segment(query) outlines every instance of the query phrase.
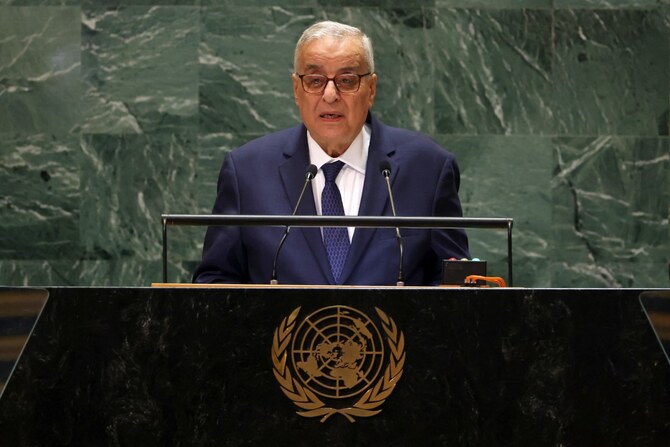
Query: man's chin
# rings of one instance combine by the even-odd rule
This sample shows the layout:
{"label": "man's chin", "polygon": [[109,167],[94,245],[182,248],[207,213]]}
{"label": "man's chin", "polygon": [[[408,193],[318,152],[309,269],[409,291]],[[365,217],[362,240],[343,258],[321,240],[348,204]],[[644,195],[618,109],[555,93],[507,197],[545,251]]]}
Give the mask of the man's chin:
{"label": "man's chin", "polygon": [[336,157],[342,154],[346,148],[348,148],[351,143],[342,132],[321,132],[318,134],[311,132],[312,136],[322,149],[332,157]]}

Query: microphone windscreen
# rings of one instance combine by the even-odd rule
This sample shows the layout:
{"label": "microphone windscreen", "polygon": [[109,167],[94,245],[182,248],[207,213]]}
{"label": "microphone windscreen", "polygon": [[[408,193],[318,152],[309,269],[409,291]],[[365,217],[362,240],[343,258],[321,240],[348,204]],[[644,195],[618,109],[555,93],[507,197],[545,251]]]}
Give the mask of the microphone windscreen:
{"label": "microphone windscreen", "polygon": [[306,172],[306,176],[309,180],[313,179],[318,171],[318,168],[313,164],[311,164],[307,167]]}
{"label": "microphone windscreen", "polygon": [[380,173],[385,176],[389,176],[391,172],[391,168],[390,164],[388,160],[382,160],[380,163]]}

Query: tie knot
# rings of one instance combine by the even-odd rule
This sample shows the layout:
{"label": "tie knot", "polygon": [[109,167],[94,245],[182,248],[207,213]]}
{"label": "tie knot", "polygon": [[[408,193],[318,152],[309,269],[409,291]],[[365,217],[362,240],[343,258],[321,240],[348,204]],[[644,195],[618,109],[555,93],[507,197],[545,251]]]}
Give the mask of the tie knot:
{"label": "tie knot", "polygon": [[323,165],[321,168],[324,174],[327,183],[334,182],[338,174],[344,165],[344,163],[340,161],[336,161],[336,162]]}

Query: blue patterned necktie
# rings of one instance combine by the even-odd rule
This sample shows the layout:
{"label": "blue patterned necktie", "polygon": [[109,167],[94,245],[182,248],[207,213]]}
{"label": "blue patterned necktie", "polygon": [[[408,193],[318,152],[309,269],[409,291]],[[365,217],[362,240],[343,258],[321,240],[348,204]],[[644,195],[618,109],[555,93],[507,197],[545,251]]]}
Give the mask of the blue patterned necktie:
{"label": "blue patterned necktie", "polygon": [[[335,282],[338,283],[344,265],[350,244],[348,235],[348,231],[346,227],[323,227],[323,238],[329,261]],[[322,194],[322,215],[327,216],[344,215],[343,205],[339,189],[335,183],[338,174],[344,165],[342,161],[326,164],[321,167],[325,177],[326,181]]]}

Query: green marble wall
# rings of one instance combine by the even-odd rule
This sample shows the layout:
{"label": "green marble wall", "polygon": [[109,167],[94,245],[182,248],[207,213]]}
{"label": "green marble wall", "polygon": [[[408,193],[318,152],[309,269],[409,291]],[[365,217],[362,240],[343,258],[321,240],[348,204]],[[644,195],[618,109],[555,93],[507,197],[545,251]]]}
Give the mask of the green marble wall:
{"label": "green marble wall", "polygon": [[[328,18],[362,26],[375,43],[379,84],[375,111],[385,122],[430,133],[458,156],[462,171],[461,195],[467,217],[514,217],[515,285],[539,287],[669,287],[670,142],[668,136],[670,99],[670,0],[289,0],[190,0],[0,0],[0,285],[144,285],[161,280],[161,213],[208,213],[214,200],[216,177],[225,152],[251,138],[295,124],[299,117],[292,100],[290,78],[293,46],[302,30],[317,19]],[[204,228],[177,228],[170,230],[170,281],[187,281],[199,257]],[[498,231],[470,231],[473,255],[490,261],[489,273],[504,275],[505,234]]]}

